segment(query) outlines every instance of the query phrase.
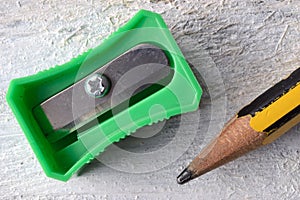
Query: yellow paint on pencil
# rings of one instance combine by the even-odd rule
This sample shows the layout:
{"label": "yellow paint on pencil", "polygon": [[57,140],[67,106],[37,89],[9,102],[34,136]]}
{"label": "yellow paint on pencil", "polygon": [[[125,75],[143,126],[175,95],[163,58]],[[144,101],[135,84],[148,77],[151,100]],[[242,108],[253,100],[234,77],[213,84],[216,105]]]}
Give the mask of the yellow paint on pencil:
{"label": "yellow paint on pencil", "polygon": [[254,117],[250,120],[250,126],[255,130],[259,132],[262,132],[288,113],[300,105],[300,85],[299,82],[296,86],[291,89],[285,94],[276,100],[271,104],[260,112],[257,112]]}
{"label": "yellow paint on pencil", "polygon": [[272,142],[285,133],[291,128],[297,124],[299,123],[300,119],[300,114],[298,114],[298,115],[279,128],[274,132],[267,137],[263,142],[263,146],[264,145],[268,144]]}

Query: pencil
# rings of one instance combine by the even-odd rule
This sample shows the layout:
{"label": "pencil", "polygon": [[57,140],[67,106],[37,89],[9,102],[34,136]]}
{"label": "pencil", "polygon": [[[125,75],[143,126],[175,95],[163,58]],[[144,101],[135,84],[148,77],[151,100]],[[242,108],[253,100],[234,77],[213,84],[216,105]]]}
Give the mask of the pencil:
{"label": "pencil", "polygon": [[178,184],[183,184],[237,158],[249,152],[272,142],[298,123],[300,122],[300,67],[287,78],[281,81],[256,98],[253,102],[241,109],[224,127],[219,135],[199,153],[189,165],[181,172],[177,178]]}

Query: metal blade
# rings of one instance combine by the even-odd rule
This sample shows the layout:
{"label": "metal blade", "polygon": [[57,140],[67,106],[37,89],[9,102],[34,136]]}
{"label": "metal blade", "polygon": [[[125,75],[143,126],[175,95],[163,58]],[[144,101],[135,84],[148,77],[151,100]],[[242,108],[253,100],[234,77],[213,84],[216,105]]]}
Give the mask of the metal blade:
{"label": "metal blade", "polygon": [[[102,113],[109,110],[147,88],[154,83],[157,83],[170,75],[174,72],[168,65],[168,59],[163,50],[148,44],[141,44],[131,49],[97,70],[91,74],[43,102],[39,106],[34,109],[34,113],[38,113],[43,112],[52,127],[51,132],[56,131],[61,129],[68,132],[80,127],[86,123],[94,119]],[[102,93],[106,90],[106,94]],[[45,131],[49,132],[49,128]]]}

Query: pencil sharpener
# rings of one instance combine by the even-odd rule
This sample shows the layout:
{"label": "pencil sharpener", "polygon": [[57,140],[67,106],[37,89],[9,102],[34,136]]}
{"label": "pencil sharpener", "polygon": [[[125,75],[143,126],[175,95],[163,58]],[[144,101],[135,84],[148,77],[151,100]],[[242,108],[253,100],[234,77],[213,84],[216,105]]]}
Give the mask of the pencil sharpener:
{"label": "pencil sharpener", "polygon": [[152,124],[178,114],[196,110],[200,101],[202,91],[188,64],[160,15],[146,10],[141,10],[134,17],[105,40],[101,45],[82,54],[67,63],[27,77],[12,80],[7,95],[7,100],[47,176],[64,181],[68,180],[73,174],[85,164],[89,162],[109,145],[118,141],[141,127]]}

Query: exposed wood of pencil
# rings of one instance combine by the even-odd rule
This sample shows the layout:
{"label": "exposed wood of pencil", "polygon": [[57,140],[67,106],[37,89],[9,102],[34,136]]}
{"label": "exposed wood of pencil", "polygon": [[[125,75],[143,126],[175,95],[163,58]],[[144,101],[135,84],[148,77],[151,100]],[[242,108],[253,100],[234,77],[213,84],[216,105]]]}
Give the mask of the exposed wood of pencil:
{"label": "exposed wood of pencil", "polygon": [[192,161],[188,168],[192,173],[192,177],[190,178],[195,178],[218,167],[239,157],[243,155],[252,150],[256,149],[261,146],[263,146],[263,141],[267,136],[267,134],[263,132],[257,132],[251,128],[249,124],[251,116],[249,115],[237,118],[237,117],[230,120],[217,137]]}

